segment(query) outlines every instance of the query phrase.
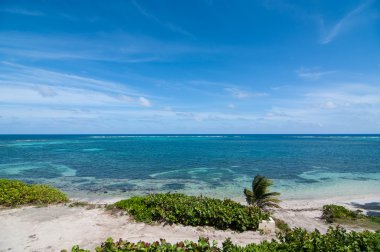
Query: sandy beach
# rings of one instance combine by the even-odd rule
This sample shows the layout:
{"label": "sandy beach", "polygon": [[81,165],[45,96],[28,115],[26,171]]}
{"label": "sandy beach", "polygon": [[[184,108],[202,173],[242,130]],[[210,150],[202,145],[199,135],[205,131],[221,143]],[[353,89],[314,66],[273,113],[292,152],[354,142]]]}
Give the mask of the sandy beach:
{"label": "sandy beach", "polygon": [[[93,208],[83,207],[49,206],[47,207],[26,207],[0,210],[0,251],[59,251],[63,249],[70,250],[73,245],[79,245],[83,248],[93,250],[109,237],[116,239],[120,238],[134,242],[142,240],[150,242],[163,238],[170,242],[175,242],[183,240],[197,240],[199,236],[204,236],[221,243],[225,238],[230,237],[236,243],[241,245],[275,238],[275,234],[263,234],[251,231],[240,233],[229,231],[223,231],[208,227],[191,227],[179,225],[148,224],[135,222],[132,218],[120,212],[105,211],[102,207]],[[274,211],[274,217],[284,220],[292,227],[301,227],[311,231],[316,228],[323,232],[327,231],[328,225],[320,219],[322,205],[331,203],[343,205],[353,209],[359,206],[365,207],[369,203],[380,202],[380,196],[373,195],[354,199],[345,198],[305,200],[289,200],[281,203],[282,208]],[[360,228],[344,227],[350,230],[361,230]]]}

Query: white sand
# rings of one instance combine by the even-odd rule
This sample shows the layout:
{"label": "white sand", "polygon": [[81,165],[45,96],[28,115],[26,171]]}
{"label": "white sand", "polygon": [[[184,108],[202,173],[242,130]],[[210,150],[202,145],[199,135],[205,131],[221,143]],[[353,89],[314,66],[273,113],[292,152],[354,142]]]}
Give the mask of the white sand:
{"label": "white sand", "polygon": [[51,207],[37,208],[30,207],[8,210],[4,210],[0,211],[0,251],[59,251],[63,249],[71,250],[72,245],[79,245],[84,248],[93,250],[109,237],[116,239],[122,238],[129,241],[136,242],[141,240],[152,242],[164,238],[169,242],[175,242],[185,240],[192,240],[197,241],[199,236],[206,236],[221,243],[225,238],[230,237],[238,244],[245,244],[254,242],[258,242],[265,239],[271,239],[274,235],[261,235],[257,232],[249,232],[239,233],[228,231],[222,231],[207,227],[185,227],[181,225],[149,225],[142,223],[137,223],[133,221],[127,216],[112,215],[102,209],[71,208],[64,206],[49,206]]}
{"label": "white sand", "polygon": [[[351,203],[366,204],[364,203],[378,202],[380,205],[380,196],[376,195],[367,195],[360,198],[356,198],[344,197],[324,199],[302,200],[290,200],[284,201],[280,204],[282,208],[274,210],[273,216],[277,218],[281,219],[287,222],[290,227],[300,227],[310,231],[317,229],[322,232],[326,232],[329,226],[325,221],[321,219],[323,205],[330,204],[342,205],[350,209],[354,210],[358,209]],[[361,231],[364,229],[344,226],[348,230],[352,230]],[[366,209],[359,208],[365,213]]]}
{"label": "white sand", "polygon": [[[135,222],[125,215],[113,214],[98,208],[90,210],[82,207],[71,208],[64,206],[50,206],[41,208],[31,207],[26,207],[15,209],[0,210],[0,251],[59,251],[63,249],[70,250],[72,245],[79,245],[83,248],[92,250],[107,238],[112,236],[115,240],[120,238],[134,242],[142,240],[150,242],[164,238],[169,242],[175,242],[183,240],[197,240],[199,236],[205,236],[220,243],[227,237],[231,237],[234,242],[241,245],[274,238],[274,234],[261,235],[257,232],[248,232],[240,233],[216,230],[209,227],[186,227],[179,225],[150,225]],[[302,200],[286,201],[281,204],[283,208],[275,211],[274,216],[284,220],[292,227],[298,226],[310,230],[317,228],[322,232],[328,229],[328,225],[320,218],[322,205],[331,203],[340,204],[353,207],[348,203],[355,202],[362,204],[368,202],[380,202],[380,195],[358,199],[348,199]]]}

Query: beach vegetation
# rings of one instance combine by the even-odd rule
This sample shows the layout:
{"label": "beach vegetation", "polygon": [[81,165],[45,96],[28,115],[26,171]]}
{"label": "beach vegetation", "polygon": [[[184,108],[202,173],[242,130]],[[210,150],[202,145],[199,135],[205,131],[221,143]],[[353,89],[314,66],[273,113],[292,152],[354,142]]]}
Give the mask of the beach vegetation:
{"label": "beach vegetation", "polygon": [[256,176],[255,176],[252,182],[252,190],[250,190],[246,188],[244,190],[244,194],[246,198],[246,200],[249,205],[256,206],[264,210],[270,207],[280,208],[280,207],[277,203],[281,202],[280,201],[277,197],[281,194],[277,192],[269,192],[269,188],[272,184],[273,186],[273,181],[263,176],[259,175],[258,175]]}
{"label": "beach vegetation", "polygon": [[88,202],[77,201],[73,201],[75,202],[71,202],[68,206],[71,208],[76,207],[86,207],[92,204],[88,203]]}
{"label": "beach vegetation", "polygon": [[[334,252],[347,251],[380,251],[380,232],[371,232],[367,231],[361,232],[348,232],[344,229],[340,227],[330,227],[325,235],[316,230],[310,233],[303,229],[297,228],[277,234],[277,239],[270,241],[266,241],[256,244],[254,243],[243,246],[235,245],[230,239],[226,239],[220,247],[215,241],[211,242],[206,238],[199,238],[198,242],[188,241],[183,241],[173,244],[169,243],[162,239],[153,243],[149,243],[141,241],[136,243],[120,240],[114,241],[110,237],[98,247],[96,249],[97,252],[120,252],[143,251],[175,251],[181,252],[188,251],[211,252],[262,252],[277,251],[288,252],[301,251],[305,252],[326,251]],[[87,250],[82,249],[78,246],[74,246],[71,252],[90,252]]]}
{"label": "beach vegetation", "polygon": [[273,218],[275,222],[276,228],[281,232],[286,232],[291,230],[291,229],[287,223],[283,220],[276,218],[273,217]]}
{"label": "beach vegetation", "polygon": [[362,213],[362,211],[360,210],[353,211],[343,206],[336,205],[330,204],[332,205],[324,205],[323,207],[322,218],[326,220],[326,222],[330,223],[334,223],[360,227],[368,229],[376,230],[380,230],[380,216],[368,216]]}
{"label": "beach vegetation", "polygon": [[201,196],[192,196],[176,193],[167,193],[165,194],[153,194],[145,196],[136,196],[115,203],[114,207],[125,210],[138,221],[149,223],[154,222],[162,222],[170,224],[175,223],[191,226],[211,226],[222,230],[229,229],[238,231],[257,230],[260,222],[269,218],[269,213],[263,212],[259,207],[248,207],[228,199],[223,200],[210,198]]}
{"label": "beach vegetation", "polygon": [[98,206],[95,204],[94,204],[87,202],[78,201],[75,201],[71,202],[68,206],[71,208],[77,207],[82,208],[86,208],[88,210],[94,209]]}
{"label": "beach vegetation", "polygon": [[360,210],[354,211],[347,209],[346,207],[332,204],[328,205],[324,205],[323,208],[322,214],[322,218],[326,220],[326,222],[331,223],[335,222],[340,219],[345,219],[356,220],[356,219],[365,217],[361,212]]}
{"label": "beach vegetation", "polygon": [[48,185],[43,185],[39,184],[31,185],[17,180],[5,179],[0,179],[0,206],[13,207],[23,205],[43,205],[50,204],[65,203],[69,201],[68,197],[64,193],[57,189]]}

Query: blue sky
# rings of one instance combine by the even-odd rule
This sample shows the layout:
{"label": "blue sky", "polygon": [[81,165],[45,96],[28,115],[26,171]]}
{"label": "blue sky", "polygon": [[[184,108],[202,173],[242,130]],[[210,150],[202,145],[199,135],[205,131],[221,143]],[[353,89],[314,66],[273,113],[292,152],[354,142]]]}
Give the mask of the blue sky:
{"label": "blue sky", "polygon": [[380,0],[295,1],[273,0],[229,1],[225,0],[155,1],[4,1],[0,2],[0,133],[237,133],[380,133]]}

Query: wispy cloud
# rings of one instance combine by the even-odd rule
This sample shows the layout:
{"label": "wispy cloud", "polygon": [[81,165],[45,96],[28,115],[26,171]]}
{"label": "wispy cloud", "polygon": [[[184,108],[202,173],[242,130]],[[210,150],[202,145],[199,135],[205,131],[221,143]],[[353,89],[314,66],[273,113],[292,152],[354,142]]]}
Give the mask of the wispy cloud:
{"label": "wispy cloud", "polygon": [[251,96],[251,93],[237,89],[238,88],[225,88],[225,91],[229,92],[234,98],[241,99],[247,98]]}
{"label": "wispy cloud", "polygon": [[90,108],[95,106],[112,107],[116,106],[123,107],[151,107],[151,102],[147,95],[132,89],[125,84],[104,80],[57,72],[5,62],[1,62],[2,70],[0,73],[0,99],[3,104],[27,104],[35,106],[47,105],[50,106],[64,106],[74,108]]}
{"label": "wispy cloud", "polygon": [[241,100],[254,97],[262,97],[270,95],[264,92],[255,92],[249,87],[242,85],[234,83],[230,83],[218,81],[210,80],[190,80],[185,82],[181,87],[182,89],[186,89],[209,96],[207,97],[213,97],[217,98],[217,97],[226,99],[227,98],[232,98]]}
{"label": "wispy cloud", "polygon": [[321,107],[323,108],[332,109],[336,108],[337,106],[335,103],[331,101],[326,101],[328,102],[323,103]]}
{"label": "wispy cloud", "polygon": [[136,36],[125,33],[114,33],[88,34],[86,37],[69,34],[63,34],[45,35],[23,32],[0,32],[0,56],[3,55],[3,58],[21,59],[30,58],[41,60],[89,60],[109,62],[132,63],[130,64],[153,62],[163,62],[172,61],[183,55],[197,55],[202,54],[206,55],[213,54],[225,54],[229,52],[229,48],[217,47],[213,47],[188,43],[172,41],[166,41],[144,36]]}
{"label": "wispy cloud", "polygon": [[346,107],[357,106],[361,107],[366,106],[380,106],[380,88],[374,85],[355,83],[351,84],[346,82],[345,84],[341,84],[334,87],[322,90],[318,90],[304,94],[307,99],[316,101],[326,105],[325,107],[329,108],[336,107]]}
{"label": "wispy cloud", "polygon": [[238,88],[234,88],[230,87],[229,88],[225,88],[225,92],[226,91],[231,94],[234,98],[239,99],[243,99],[251,97],[257,97],[266,96],[269,94],[262,92],[252,92],[244,91]]}
{"label": "wispy cloud", "polygon": [[[86,60],[109,61],[131,63],[139,63],[155,61],[160,61],[163,54],[156,53],[153,48],[158,47],[161,42],[144,38],[139,38],[123,34],[107,34],[108,38],[101,36],[90,36],[84,37],[61,35],[40,35],[31,33],[11,32],[0,32],[0,53],[8,57],[16,58],[33,58],[41,60],[47,59],[66,60],[74,59],[75,60]],[[172,49],[167,55],[170,55],[170,52],[174,53]],[[163,45],[162,50],[166,50]]]}
{"label": "wispy cloud", "polygon": [[[271,98],[272,109],[255,110],[250,107],[245,111],[238,108],[232,103],[227,106],[229,110],[221,108],[219,111],[212,107],[193,109],[189,107],[182,109],[170,107],[152,106],[149,96],[136,96],[128,92],[111,93],[94,91],[90,89],[75,89],[71,87],[60,87],[28,82],[11,86],[0,82],[0,99],[3,103],[0,107],[0,132],[30,132],[28,131],[41,132],[42,126],[47,124],[54,125],[49,129],[56,133],[64,127],[66,133],[71,132],[96,132],[125,133],[126,127],[130,133],[192,133],[196,132],[203,133],[207,132],[218,133],[234,132],[259,133],[311,133],[365,132],[372,133],[380,128],[380,90],[377,85],[361,84],[344,84],[327,87],[310,87],[309,91],[292,98],[282,99]],[[255,105],[261,106],[256,101]]]}
{"label": "wispy cloud", "polygon": [[321,77],[332,74],[338,72],[336,71],[324,71],[318,68],[301,68],[297,70],[296,69],[296,73],[299,78],[306,80],[313,80],[311,81],[319,80]]}
{"label": "wispy cloud", "polygon": [[327,87],[311,87],[311,90],[291,99],[287,99],[275,101],[273,107],[262,119],[263,123],[268,124],[272,121],[276,121],[283,128],[285,124],[289,124],[289,128],[297,128],[298,132],[311,132],[350,133],[359,132],[377,133],[380,129],[375,123],[380,120],[380,89],[377,84],[345,83],[341,84],[333,83]]}
{"label": "wispy cloud", "polygon": [[191,38],[195,38],[195,36],[191,33],[180,27],[171,23],[167,23],[166,26],[172,31],[183,35]]}
{"label": "wispy cloud", "polygon": [[173,32],[192,38],[196,38],[195,37],[193,34],[179,26],[174,24],[161,21],[161,20],[154,15],[152,14],[145,8],[134,0],[132,2],[132,3],[141,14],[147,18],[160,25],[161,26],[166,28],[172,31]]}
{"label": "wispy cloud", "polygon": [[322,44],[327,44],[331,42],[339,35],[345,30],[346,30],[352,21],[352,19],[360,14],[370,6],[374,1],[375,0],[369,0],[362,3],[354,9],[348,13],[333,26],[328,33],[324,35],[320,42]]}
{"label": "wispy cloud", "polygon": [[44,13],[40,11],[30,10],[19,8],[6,8],[8,9],[4,9],[0,10],[1,12],[5,12],[7,13],[19,15],[34,16],[43,16],[44,14]]}

